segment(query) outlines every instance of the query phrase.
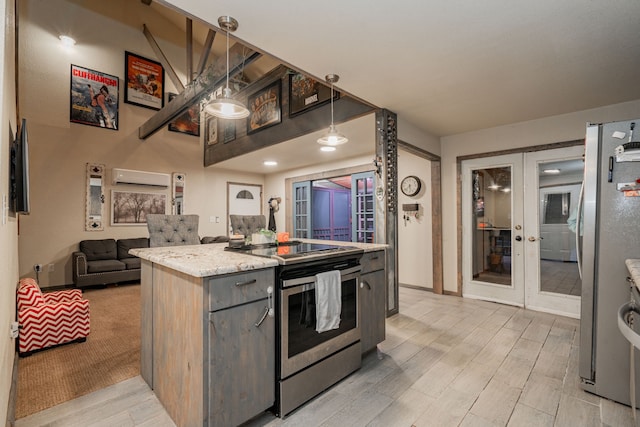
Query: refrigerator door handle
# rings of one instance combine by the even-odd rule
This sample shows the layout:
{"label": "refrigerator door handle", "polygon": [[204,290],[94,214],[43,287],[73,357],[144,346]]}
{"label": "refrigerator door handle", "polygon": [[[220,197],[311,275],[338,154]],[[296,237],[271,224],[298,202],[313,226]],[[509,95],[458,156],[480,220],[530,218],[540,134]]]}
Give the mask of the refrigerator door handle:
{"label": "refrigerator door handle", "polygon": [[581,226],[583,213],[584,191],[584,179],[580,189],[577,209],[576,220],[576,228],[575,232],[576,246],[576,256],[579,276],[582,281],[582,252],[581,241],[580,237],[582,233],[582,229]]}

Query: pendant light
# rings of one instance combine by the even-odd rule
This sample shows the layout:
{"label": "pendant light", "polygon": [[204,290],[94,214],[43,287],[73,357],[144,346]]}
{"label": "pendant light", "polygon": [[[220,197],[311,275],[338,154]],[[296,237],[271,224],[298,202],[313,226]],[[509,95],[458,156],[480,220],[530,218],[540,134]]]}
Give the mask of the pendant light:
{"label": "pendant light", "polygon": [[233,32],[238,28],[238,24],[237,20],[229,16],[222,16],[218,18],[218,23],[221,28],[226,30],[226,68],[227,72],[226,77],[226,86],[223,90],[221,97],[214,100],[205,107],[205,111],[216,117],[224,119],[240,119],[248,117],[250,113],[245,105],[231,97],[231,90],[229,87],[229,32]]}
{"label": "pendant light", "polygon": [[331,96],[330,100],[331,104],[331,124],[328,132],[318,139],[317,142],[322,145],[331,146],[335,146],[343,144],[349,140],[343,135],[337,131],[334,125],[334,111],[333,107],[334,91],[334,83],[338,82],[339,76],[335,74],[328,74],[325,78],[326,82],[331,84]]}

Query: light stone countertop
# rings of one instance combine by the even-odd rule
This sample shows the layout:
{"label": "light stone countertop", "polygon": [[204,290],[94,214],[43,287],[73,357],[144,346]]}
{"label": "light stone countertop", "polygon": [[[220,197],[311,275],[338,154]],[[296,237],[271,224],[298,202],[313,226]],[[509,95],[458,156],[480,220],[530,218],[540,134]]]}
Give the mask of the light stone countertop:
{"label": "light stone countertop", "polygon": [[640,289],[640,259],[626,259],[625,263],[634,282],[639,291]]}
{"label": "light stone countertop", "polygon": [[205,277],[273,267],[278,265],[277,260],[263,257],[253,256],[224,250],[228,243],[215,243],[211,244],[130,249],[129,253],[144,259],[196,277]]}
{"label": "light stone countertop", "polygon": [[[138,257],[195,277],[206,277],[273,267],[278,266],[278,260],[224,250],[228,243],[215,243],[211,244],[180,246],[173,246],[149,248],[141,248],[131,249],[129,253]],[[387,248],[388,244],[373,244],[307,239],[295,239],[308,243],[332,244],[342,246],[351,246],[361,248],[366,252],[370,252]]]}

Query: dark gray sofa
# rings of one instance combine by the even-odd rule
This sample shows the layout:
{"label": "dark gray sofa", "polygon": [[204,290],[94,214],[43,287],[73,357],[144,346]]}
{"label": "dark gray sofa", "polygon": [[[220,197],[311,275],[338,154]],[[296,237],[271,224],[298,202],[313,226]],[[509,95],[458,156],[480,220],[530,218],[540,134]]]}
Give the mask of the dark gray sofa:
{"label": "dark gray sofa", "polygon": [[139,258],[129,254],[129,250],[133,248],[144,248],[149,247],[149,238],[141,238],[116,239],[85,240],[80,242],[79,250],[72,254],[73,281],[76,287],[111,284],[115,283],[140,280],[141,262]]}

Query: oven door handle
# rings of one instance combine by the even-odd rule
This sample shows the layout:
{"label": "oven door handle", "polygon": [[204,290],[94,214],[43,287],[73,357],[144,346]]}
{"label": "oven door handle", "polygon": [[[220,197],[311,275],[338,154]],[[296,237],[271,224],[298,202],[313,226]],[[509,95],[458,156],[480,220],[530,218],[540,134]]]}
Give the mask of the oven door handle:
{"label": "oven door handle", "polygon": [[[315,275],[313,276],[308,276],[300,278],[292,279],[286,279],[282,281],[282,287],[286,288],[302,284],[315,284]],[[342,280],[349,280],[348,276],[359,273],[362,270],[360,265],[354,267],[342,270],[340,270]],[[330,269],[326,271],[331,271]]]}
{"label": "oven door handle", "polygon": [[262,323],[263,323],[267,316],[273,317],[274,315],[273,302],[273,289],[270,285],[267,290],[267,300],[268,304],[263,314],[262,315],[254,324],[256,328],[259,328]]}

